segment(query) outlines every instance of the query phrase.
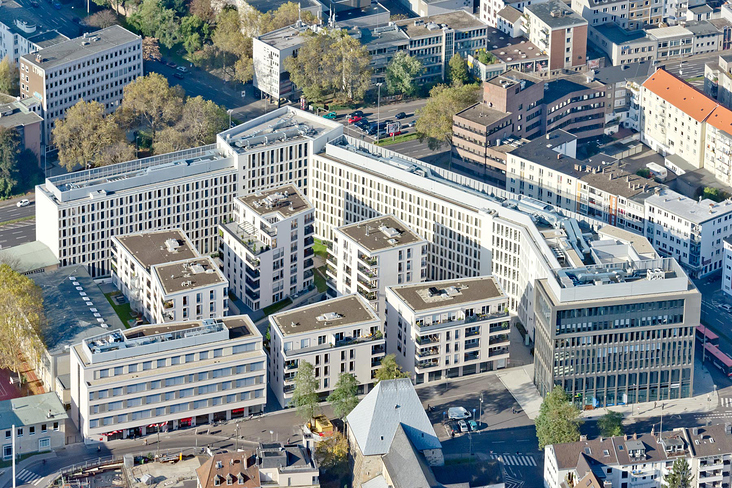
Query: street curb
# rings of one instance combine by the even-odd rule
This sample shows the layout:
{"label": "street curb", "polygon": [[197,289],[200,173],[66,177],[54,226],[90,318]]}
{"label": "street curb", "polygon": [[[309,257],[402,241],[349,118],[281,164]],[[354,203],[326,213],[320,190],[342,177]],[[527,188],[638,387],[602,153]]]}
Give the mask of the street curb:
{"label": "street curb", "polygon": [[[45,459],[49,459],[57,457],[55,450],[47,453],[35,455],[16,463],[16,478],[20,471]],[[12,466],[7,468],[4,468],[2,474],[0,474],[0,486],[5,486],[12,482]]]}

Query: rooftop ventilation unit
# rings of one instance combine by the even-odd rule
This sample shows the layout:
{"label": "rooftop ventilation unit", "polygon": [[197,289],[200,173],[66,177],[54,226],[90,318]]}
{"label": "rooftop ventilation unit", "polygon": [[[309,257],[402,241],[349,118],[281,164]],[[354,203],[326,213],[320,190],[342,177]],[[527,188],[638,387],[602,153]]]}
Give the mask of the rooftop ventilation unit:
{"label": "rooftop ventilation unit", "polygon": [[168,252],[172,253],[177,252],[178,248],[180,247],[180,243],[175,239],[170,238],[165,241],[165,245],[167,249]]}
{"label": "rooftop ventilation unit", "polygon": [[316,320],[322,322],[335,320],[343,318],[343,316],[335,312],[328,312],[326,313],[316,317]]}

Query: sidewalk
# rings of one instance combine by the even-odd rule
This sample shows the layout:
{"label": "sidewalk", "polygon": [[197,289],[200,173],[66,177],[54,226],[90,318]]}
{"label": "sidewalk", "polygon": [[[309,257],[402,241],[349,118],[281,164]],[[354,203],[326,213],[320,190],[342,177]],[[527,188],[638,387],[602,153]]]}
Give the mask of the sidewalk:
{"label": "sidewalk", "polygon": [[496,374],[505,387],[519,404],[529,418],[534,421],[538,415],[542,400],[536,387],[533,383],[534,369],[534,365],[530,364],[525,366],[511,368],[503,370],[499,370]]}
{"label": "sidewalk", "polygon": [[[51,459],[57,457],[56,452],[49,452],[32,456],[16,463],[16,480],[19,473],[30,466],[41,462],[45,459]],[[4,487],[12,484],[12,466],[5,468],[3,468],[0,474],[0,487]],[[37,486],[46,486],[48,485],[40,481]],[[20,484],[24,484],[21,480]]]}

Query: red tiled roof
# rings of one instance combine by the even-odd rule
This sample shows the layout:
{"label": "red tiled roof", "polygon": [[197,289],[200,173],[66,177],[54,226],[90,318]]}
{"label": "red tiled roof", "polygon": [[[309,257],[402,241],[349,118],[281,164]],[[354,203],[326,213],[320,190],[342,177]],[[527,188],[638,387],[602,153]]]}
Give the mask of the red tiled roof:
{"label": "red tiled roof", "polygon": [[717,106],[710,116],[708,117],[707,122],[714,127],[727,133],[728,134],[732,135],[732,111],[722,106]]}
{"label": "red tiled roof", "polygon": [[703,121],[710,115],[717,105],[715,101],[706,96],[684,81],[662,69],[658,69],[654,74],[643,83],[643,86],[655,94],[673,105],[699,122]]}

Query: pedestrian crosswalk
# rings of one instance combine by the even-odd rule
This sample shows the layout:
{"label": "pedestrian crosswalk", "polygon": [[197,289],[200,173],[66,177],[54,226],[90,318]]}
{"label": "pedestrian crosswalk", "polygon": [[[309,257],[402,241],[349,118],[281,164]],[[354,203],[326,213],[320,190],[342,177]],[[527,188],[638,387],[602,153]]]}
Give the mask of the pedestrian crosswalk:
{"label": "pedestrian crosswalk", "polygon": [[17,473],[16,479],[17,483],[15,484],[20,485],[26,484],[37,485],[42,480],[41,476],[25,469],[24,469]]}
{"label": "pedestrian crosswalk", "polygon": [[721,403],[724,408],[732,408],[732,397],[721,397],[720,400]]}
{"label": "pedestrian crosswalk", "polygon": [[531,456],[523,455],[510,455],[506,454],[500,455],[490,454],[488,457],[492,459],[496,459],[500,461],[506,465],[515,466],[537,466],[536,462]]}

